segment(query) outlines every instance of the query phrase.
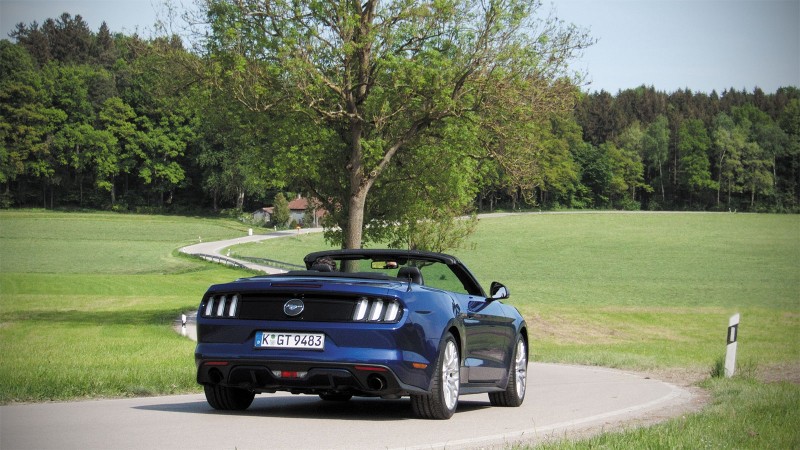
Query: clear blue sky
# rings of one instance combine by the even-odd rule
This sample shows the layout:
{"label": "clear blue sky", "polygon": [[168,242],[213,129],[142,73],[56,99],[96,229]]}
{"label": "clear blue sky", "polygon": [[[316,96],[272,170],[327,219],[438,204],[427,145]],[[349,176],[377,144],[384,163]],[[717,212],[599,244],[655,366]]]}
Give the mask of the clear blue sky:
{"label": "clear blue sky", "polygon": [[558,16],[566,21],[589,29],[598,42],[586,51],[575,67],[585,69],[591,82],[587,90],[606,90],[612,93],[644,84],[668,92],[686,88],[701,92],[722,91],[731,87],[751,91],[756,87],[770,93],[782,86],[800,86],[800,0],[553,0]]}
{"label": "clear blue sky", "polygon": [[[769,93],[782,86],[800,86],[800,0],[544,0],[543,14],[553,7],[559,18],[588,29],[597,42],[572,64],[574,68],[588,72],[586,91],[604,90],[614,93],[621,89],[634,88],[643,84],[669,93],[685,87],[697,92],[722,91],[731,87],[751,91],[757,86]],[[102,21],[106,21],[111,30],[148,36],[163,9],[163,0],[0,0],[0,32],[5,38],[17,22],[28,23],[58,17],[61,13],[80,14],[93,30],[97,31]],[[186,4],[192,4],[191,0],[181,0]]]}

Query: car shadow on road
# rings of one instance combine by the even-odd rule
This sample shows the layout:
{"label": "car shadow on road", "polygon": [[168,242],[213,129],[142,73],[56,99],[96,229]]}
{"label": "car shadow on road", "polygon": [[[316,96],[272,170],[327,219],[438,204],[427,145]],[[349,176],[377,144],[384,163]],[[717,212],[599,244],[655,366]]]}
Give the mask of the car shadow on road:
{"label": "car shadow on road", "polygon": [[[137,406],[133,409],[186,414],[208,414],[226,416],[274,417],[330,420],[331,419],[348,420],[393,421],[417,418],[413,414],[409,398],[393,400],[366,398],[354,398],[346,402],[325,401],[312,396],[271,397],[267,396],[256,397],[251,407],[244,411],[215,411],[206,401],[195,401],[183,403],[171,403]],[[486,401],[472,400],[459,400],[457,414],[491,407],[487,399]]]}

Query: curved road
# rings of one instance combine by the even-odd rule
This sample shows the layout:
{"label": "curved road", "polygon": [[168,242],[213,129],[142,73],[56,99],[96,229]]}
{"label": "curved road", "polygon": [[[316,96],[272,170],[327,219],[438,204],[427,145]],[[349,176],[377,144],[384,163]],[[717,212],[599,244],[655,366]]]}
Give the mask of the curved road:
{"label": "curved road", "polygon": [[[460,396],[457,413],[448,421],[421,420],[413,417],[409,400],[354,399],[345,403],[325,402],[313,396],[296,396],[286,393],[259,395],[246,412],[217,412],[207,404],[203,395],[191,395],[53,403],[9,405],[0,407],[0,449],[110,449],[173,448],[213,449],[351,449],[355,448],[422,449],[507,447],[517,442],[532,443],[628,423],[661,419],[695,408],[693,394],[688,390],[641,375],[603,368],[553,364],[531,363],[529,367],[528,390],[524,404],[518,408],[491,407],[486,394]],[[298,233],[294,231],[246,237],[226,241],[198,244],[180,249],[184,253],[217,255],[227,246]],[[272,273],[274,268],[250,267]]]}
{"label": "curved road", "polygon": [[675,408],[691,402],[692,394],[673,385],[634,374],[601,368],[534,363],[529,366],[528,390],[524,404],[518,408],[491,407],[486,394],[461,396],[456,414],[448,422],[414,419],[409,400],[354,399],[345,403],[325,402],[314,396],[295,396],[285,393],[259,395],[247,412],[216,412],[206,403],[203,395],[194,395],[0,406],[0,446],[3,450],[22,449],[122,449],[162,448],[223,449],[352,449],[356,448],[423,449],[507,447],[516,442],[536,442],[589,429],[598,429],[645,416],[665,416]]}
{"label": "curved road", "polygon": [[248,268],[269,274],[282,273],[287,271],[281,269],[260,265],[250,262],[230,257],[222,254],[223,250],[228,247],[241,244],[255,242],[282,237],[295,236],[299,234],[305,234],[322,232],[323,228],[308,228],[306,229],[279,231],[262,235],[256,234],[232,239],[194,244],[181,248],[179,252],[197,256],[207,255],[220,256],[240,264]]}

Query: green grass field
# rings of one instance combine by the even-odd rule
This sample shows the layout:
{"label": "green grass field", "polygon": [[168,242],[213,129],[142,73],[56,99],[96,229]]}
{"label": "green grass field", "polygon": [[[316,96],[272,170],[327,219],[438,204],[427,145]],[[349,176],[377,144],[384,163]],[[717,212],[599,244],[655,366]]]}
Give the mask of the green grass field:
{"label": "green grass field", "polygon": [[[602,365],[693,379],[707,378],[712,367],[724,353],[727,321],[730,314],[741,312],[739,355],[743,376],[730,379],[708,379],[701,384],[714,398],[704,412],[675,419],[656,427],[602,435],[589,441],[557,443],[554,448],[672,448],[676,447],[795,448],[800,446],[800,320],[800,215],[677,214],[537,214],[483,219],[464,250],[454,251],[486,285],[493,280],[503,281],[512,291],[510,302],[522,311],[531,327],[531,360]],[[169,324],[183,311],[195,308],[207,285],[243,276],[242,272],[179,256],[176,249],[189,243],[243,236],[247,227],[231,220],[90,213],[57,213],[38,211],[0,211],[0,403],[114,396],[152,395],[195,391],[192,342],[173,333]],[[304,235],[233,247],[231,253],[299,263],[306,252],[328,248],[320,235]]]}
{"label": "green grass field", "polygon": [[[711,393],[712,401],[701,413],[683,415],[656,426],[606,433],[587,440],[566,440],[541,446],[548,449],[601,448],[607,449],[738,448],[800,448],[800,220],[798,216],[724,214],[583,214],[539,214],[483,219],[465,250],[453,252],[470,266],[485,286],[494,279],[508,284],[513,296],[508,300],[522,311],[532,329],[532,360],[599,365],[650,372],[684,385],[703,379],[701,386]],[[306,252],[326,247],[321,235],[309,235],[232,247],[232,253],[299,263]],[[737,312],[742,314],[739,339],[739,375],[731,379],[708,378],[713,366],[724,356],[728,317]]]}
{"label": "green grass field", "polygon": [[[473,271],[485,287],[493,280],[504,282],[513,294],[509,302],[519,308],[528,320],[533,337],[532,358],[536,360],[589,364],[641,370],[674,368],[706,371],[724,350],[729,315],[742,313],[740,329],[740,357],[766,367],[794,364],[800,369],[800,216],[728,214],[618,214],[600,213],[596,214],[538,214],[482,219],[466,250],[454,251]],[[300,264],[304,253],[326,247],[321,235],[306,235],[232,247],[232,254],[262,257]]]}
{"label": "green grass field", "polygon": [[173,332],[169,324],[182,313],[196,307],[209,283],[229,280],[241,276],[240,272],[178,256],[175,249],[198,240],[215,240],[245,235],[246,229],[230,220],[92,213],[54,213],[38,211],[0,211],[0,383],[0,402],[56,400],[91,397],[146,395],[196,391],[193,366],[193,343]]}

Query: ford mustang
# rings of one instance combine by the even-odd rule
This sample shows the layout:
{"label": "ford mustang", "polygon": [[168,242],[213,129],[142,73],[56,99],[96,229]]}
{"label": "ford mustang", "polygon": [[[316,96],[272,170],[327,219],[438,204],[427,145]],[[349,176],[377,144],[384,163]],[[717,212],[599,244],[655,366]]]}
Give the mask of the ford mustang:
{"label": "ford mustang", "polygon": [[431,419],[449,419],[455,412],[460,394],[487,393],[492,406],[520,406],[524,399],[527,379],[528,343],[527,325],[516,309],[501,302],[510,295],[506,286],[493,281],[488,295],[465,265],[453,256],[431,252],[371,249],[322,251],[309,254],[304,259],[306,269],[275,275],[257,276],[211,286],[203,297],[198,311],[196,352],[197,382],[203,385],[207,402],[217,410],[247,410],[257,393],[287,392],[316,395],[327,401],[346,401],[357,395],[392,399],[408,396],[415,416]]}

